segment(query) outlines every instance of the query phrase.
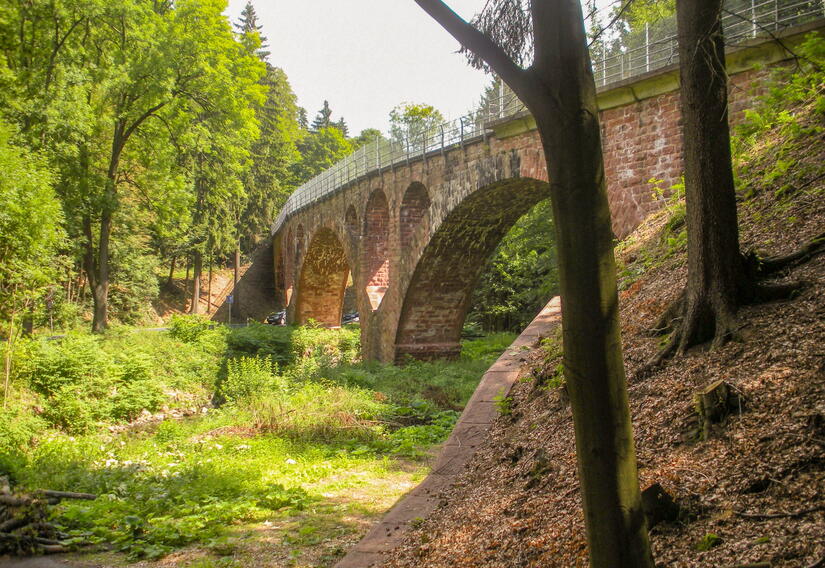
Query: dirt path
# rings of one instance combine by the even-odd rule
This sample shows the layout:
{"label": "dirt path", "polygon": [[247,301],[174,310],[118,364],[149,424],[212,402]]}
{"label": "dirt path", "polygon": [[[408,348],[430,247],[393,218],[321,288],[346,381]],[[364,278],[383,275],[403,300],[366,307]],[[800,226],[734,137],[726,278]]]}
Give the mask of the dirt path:
{"label": "dirt path", "polygon": [[487,371],[464,410],[428,477],[398,502],[336,566],[336,568],[364,568],[380,565],[382,553],[396,547],[410,527],[419,525],[438,505],[440,491],[450,486],[455,477],[474,454],[477,446],[486,438],[490,426],[499,413],[495,402],[507,394],[520,375],[522,365],[525,361],[525,349],[544,337],[548,337],[561,321],[561,306],[559,297],[554,297],[523,332]]}

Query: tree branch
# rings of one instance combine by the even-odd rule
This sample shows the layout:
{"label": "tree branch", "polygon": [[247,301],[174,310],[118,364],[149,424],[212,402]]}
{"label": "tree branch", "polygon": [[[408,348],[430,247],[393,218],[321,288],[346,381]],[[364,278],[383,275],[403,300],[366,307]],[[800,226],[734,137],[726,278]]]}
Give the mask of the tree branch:
{"label": "tree branch", "polygon": [[465,21],[441,0],[414,0],[417,4],[435,20],[458,41],[465,47],[486,61],[495,72],[516,92],[524,89],[528,72],[516,65],[506,53],[487,36]]}
{"label": "tree branch", "polygon": [[138,128],[144,121],[166,105],[168,101],[159,103],[148,109],[133,122],[126,130],[123,135],[123,143],[124,145],[136,128]]}

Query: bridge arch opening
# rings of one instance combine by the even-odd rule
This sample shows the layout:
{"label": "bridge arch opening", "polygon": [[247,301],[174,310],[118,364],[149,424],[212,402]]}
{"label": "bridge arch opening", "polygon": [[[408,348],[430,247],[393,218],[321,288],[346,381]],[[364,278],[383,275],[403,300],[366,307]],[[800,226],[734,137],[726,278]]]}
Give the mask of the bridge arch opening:
{"label": "bridge arch opening", "polygon": [[399,215],[400,241],[402,249],[408,248],[411,244],[413,236],[417,228],[423,221],[429,210],[430,204],[430,200],[428,192],[425,186],[418,182],[413,182],[405,192],[402,202]]}
{"label": "bridge arch opening", "polygon": [[409,357],[419,359],[456,358],[460,353],[461,332],[472,298],[472,294],[488,260],[506,234],[519,219],[540,201],[549,197],[550,189],[549,183],[530,178],[516,178],[495,183],[474,192],[453,209],[439,225],[426,246],[414,270],[404,298],[396,334],[394,361],[400,363]]}
{"label": "bridge arch opening", "polygon": [[291,253],[294,245],[294,234],[291,227],[287,233],[285,244],[281,248],[281,252],[283,260],[284,274],[284,298],[286,307],[291,303],[294,287],[295,272],[294,257]]}
{"label": "bridge arch opening", "polygon": [[296,309],[296,324],[304,325],[311,319],[326,327],[337,327],[341,325],[344,295],[350,273],[350,268],[344,248],[336,233],[328,228],[322,228],[313,237],[307,250],[306,257],[301,268]]}
{"label": "bridge arch opening", "polygon": [[363,247],[363,264],[366,283],[366,291],[373,311],[379,307],[389,285],[389,226],[390,220],[388,203],[383,190],[379,189],[370,194],[364,216]]}

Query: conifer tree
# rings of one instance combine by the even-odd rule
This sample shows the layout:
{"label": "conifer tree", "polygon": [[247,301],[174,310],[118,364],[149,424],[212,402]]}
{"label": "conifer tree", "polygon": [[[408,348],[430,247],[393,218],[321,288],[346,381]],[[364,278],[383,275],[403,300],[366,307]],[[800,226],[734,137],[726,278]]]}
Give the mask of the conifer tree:
{"label": "conifer tree", "polygon": [[234,26],[239,34],[243,35],[250,34],[258,35],[260,45],[255,54],[262,60],[266,60],[271,53],[268,49],[267,38],[261,32],[263,26],[259,24],[257,14],[251,1],[247,1],[247,3],[242,11],[238,21]]}
{"label": "conifer tree", "polygon": [[343,116],[337,121],[331,125],[338,129],[342,133],[345,138],[349,138],[348,126]]}
{"label": "conifer tree", "polygon": [[327,100],[324,100],[323,107],[316,116],[311,126],[311,131],[317,132],[323,129],[329,128],[334,125],[331,120],[332,111]]}

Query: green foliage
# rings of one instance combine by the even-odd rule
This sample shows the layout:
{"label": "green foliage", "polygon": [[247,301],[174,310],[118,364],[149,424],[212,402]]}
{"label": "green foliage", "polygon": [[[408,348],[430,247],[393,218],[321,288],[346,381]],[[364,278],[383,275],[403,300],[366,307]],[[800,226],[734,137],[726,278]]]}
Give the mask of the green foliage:
{"label": "green foliage", "polygon": [[696,545],[696,550],[701,551],[707,551],[715,547],[720,545],[723,541],[721,537],[713,533],[707,533]]}
{"label": "green foliage", "polygon": [[360,328],[353,326],[347,326],[337,329],[304,326],[296,329],[292,336],[292,349],[296,357],[317,359],[323,366],[331,366],[355,361],[360,353]]}
{"label": "green foliage", "polygon": [[297,144],[301,157],[292,167],[295,185],[299,185],[325,170],[354,151],[354,145],[347,140],[341,131],[333,126],[328,128],[322,128],[316,132],[310,132]]}
{"label": "green foliage", "polygon": [[501,389],[493,398],[494,403],[499,414],[506,417],[512,415],[512,407],[513,397],[506,395],[504,389]]}
{"label": "green foliage", "polygon": [[196,342],[207,334],[215,326],[206,316],[198,314],[192,315],[173,314],[169,324],[169,334],[174,338],[187,343],[192,343]]}
{"label": "green foliage", "polygon": [[558,280],[552,218],[549,199],[537,205],[517,222],[500,243],[484,271],[474,292],[468,320],[479,323],[484,330],[496,330],[520,331],[530,322],[549,299],[558,293]]}
{"label": "green foliage", "polygon": [[218,383],[216,393],[220,399],[230,402],[237,402],[285,389],[285,383],[276,376],[277,368],[273,369],[272,364],[268,358],[248,357],[227,360],[227,374],[225,379]]}
{"label": "green foliage", "polygon": [[423,138],[435,136],[439,125],[444,122],[443,115],[431,105],[426,104],[406,102],[398,105],[390,111],[390,133],[392,140],[403,148],[407,148],[411,151],[420,151],[423,147]]}
{"label": "green foliage", "polygon": [[15,348],[20,332],[20,319],[33,316],[36,303],[47,292],[46,288],[55,275],[54,255],[63,235],[61,226],[62,212],[53,190],[54,176],[42,154],[29,152],[12,141],[14,130],[0,117],[0,336],[8,340],[3,350],[2,376],[3,384],[2,396],[5,405],[11,394],[11,379]]}
{"label": "green foliage", "polygon": [[[128,329],[113,329],[104,336],[74,333],[59,341],[28,341],[20,344],[25,361],[20,379],[34,389],[29,398],[0,413],[0,467],[8,470],[24,487],[46,487],[100,494],[95,502],[63,502],[54,519],[62,529],[77,538],[111,545],[133,559],[158,558],[193,542],[217,550],[230,550],[233,525],[295,515],[324,499],[329,486],[339,491],[366,484],[365,471],[378,481],[390,475],[388,456],[420,458],[434,445],[445,440],[483,372],[513,338],[506,333],[467,342],[460,362],[414,362],[404,367],[357,363],[358,330],[254,326],[225,333],[210,329],[200,318],[180,317],[173,333],[136,333]],[[114,434],[99,426],[130,419],[146,408],[194,402],[177,398],[215,384],[223,366],[225,380],[216,384],[230,404],[190,419],[165,421]],[[304,535],[284,535],[298,546],[328,533],[316,528]],[[286,349],[294,363],[276,367],[271,359]],[[35,403],[43,408],[39,416],[32,411]],[[352,512],[361,505],[342,503]]]}
{"label": "green foliage", "polygon": [[[818,175],[808,169],[815,169],[801,162],[797,149],[802,140],[817,140],[825,130],[821,120],[825,113],[825,96],[821,87],[825,78],[825,40],[818,34],[810,34],[797,49],[800,57],[798,67],[790,68],[781,67],[774,71],[767,93],[760,98],[758,107],[746,110],[744,119],[737,127],[732,141],[734,164],[739,174],[738,185],[742,186],[745,177],[749,182],[743,187],[738,187],[746,199],[758,192],[768,188],[778,200],[785,199],[795,192],[798,186],[810,185],[809,177]],[[777,187],[778,180],[785,181]]]}
{"label": "green foliage", "polygon": [[[12,462],[17,463],[15,456],[19,456],[32,446],[33,440],[48,426],[43,419],[21,404],[16,404],[0,409],[0,475],[4,474],[4,469],[12,467]],[[9,461],[4,463],[4,458]]]}
{"label": "green foliage", "polygon": [[293,327],[267,325],[259,323],[252,323],[245,327],[232,329],[227,336],[227,345],[231,355],[252,355],[266,357],[280,365],[286,365],[294,361],[291,339]]}

